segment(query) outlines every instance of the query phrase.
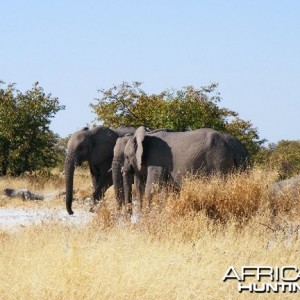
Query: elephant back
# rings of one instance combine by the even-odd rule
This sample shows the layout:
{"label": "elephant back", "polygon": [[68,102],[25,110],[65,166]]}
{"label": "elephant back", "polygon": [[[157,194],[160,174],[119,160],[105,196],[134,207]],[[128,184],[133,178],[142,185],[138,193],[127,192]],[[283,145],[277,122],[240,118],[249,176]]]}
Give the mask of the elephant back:
{"label": "elephant back", "polygon": [[[244,145],[233,136],[208,128],[203,128],[197,130],[181,132],[169,132],[163,131],[151,134],[151,137],[148,133],[148,139],[155,141],[155,137],[165,142],[168,147],[164,147],[164,149],[169,149],[168,160],[171,156],[172,164],[171,171],[180,173],[184,170],[191,172],[201,171],[208,175],[215,172],[227,173],[234,169],[238,169],[245,170],[248,160],[248,153]],[[156,146],[152,148],[156,148],[159,144],[156,140]]]}

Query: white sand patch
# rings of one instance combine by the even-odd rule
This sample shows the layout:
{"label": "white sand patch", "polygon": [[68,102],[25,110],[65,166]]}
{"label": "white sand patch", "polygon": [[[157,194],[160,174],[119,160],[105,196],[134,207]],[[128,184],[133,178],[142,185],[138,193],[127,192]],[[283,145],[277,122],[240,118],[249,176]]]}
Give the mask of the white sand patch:
{"label": "white sand patch", "polygon": [[61,223],[69,225],[83,226],[91,222],[94,215],[89,212],[77,210],[75,214],[71,216],[63,209],[42,209],[20,208],[0,208],[0,229],[17,229],[20,227],[30,225],[35,225],[43,223]]}

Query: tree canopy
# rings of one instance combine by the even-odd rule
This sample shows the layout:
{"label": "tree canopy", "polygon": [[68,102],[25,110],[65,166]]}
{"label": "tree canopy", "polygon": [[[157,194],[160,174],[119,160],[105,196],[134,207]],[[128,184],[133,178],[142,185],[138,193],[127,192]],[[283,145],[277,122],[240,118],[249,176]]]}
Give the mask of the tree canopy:
{"label": "tree canopy", "polygon": [[289,178],[296,175],[300,173],[300,140],[282,140],[277,143],[270,144],[266,147],[261,147],[258,156],[257,154],[258,163],[262,165],[266,165],[267,167],[271,167],[278,171],[279,179],[284,179]]}
{"label": "tree canopy", "polygon": [[253,126],[251,122],[240,119],[238,113],[229,109],[220,106],[221,99],[220,95],[217,91],[217,84],[214,83],[208,86],[197,88],[190,86],[185,87],[180,90],[165,90],[157,94],[147,94],[141,87],[141,82],[134,82],[131,84],[125,82],[107,89],[100,90],[100,97],[96,99],[96,103],[90,104],[98,119],[103,122],[103,125],[112,127],[127,126],[133,126],[137,127],[142,125],[152,130],[162,128],[166,128],[178,131],[192,130],[200,128],[211,128],[228,133],[238,138],[247,148],[252,157],[256,154],[265,140],[259,138],[257,129]]}
{"label": "tree canopy", "polygon": [[27,171],[34,171],[55,166],[57,162],[57,149],[58,136],[52,132],[49,128],[51,120],[59,110],[64,109],[64,106],[60,105],[58,99],[54,97],[50,94],[46,95],[42,87],[36,82],[31,89],[23,93],[16,89],[15,84],[11,84],[5,85],[4,82],[0,82],[0,175],[12,174],[13,175],[19,175]]}
{"label": "tree canopy", "polygon": [[[100,90],[100,97],[96,99],[96,103],[90,105],[103,125],[115,128],[121,126],[132,126],[137,127],[142,125],[152,130],[162,128],[166,128],[178,131],[192,130],[200,128],[211,128],[228,133],[238,138],[247,148],[253,160],[259,164],[274,168],[278,171],[280,179],[284,179],[300,173],[300,141],[290,141],[284,140],[263,147],[265,140],[260,138],[257,130],[250,121],[241,119],[238,113],[227,108],[221,107],[221,98],[217,90],[217,84],[213,84],[199,88],[188,86],[178,90],[165,90],[156,94],[146,93],[142,88],[140,82],[128,83],[124,82],[107,89]],[[62,139],[49,128],[52,119],[56,113],[64,108],[52,94],[45,95],[43,88],[39,86],[38,82],[34,83],[31,89],[23,93],[17,89],[15,84],[6,84],[0,80],[0,176],[5,174],[19,175],[25,172],[39,171],[63,165],[68,137]]]}

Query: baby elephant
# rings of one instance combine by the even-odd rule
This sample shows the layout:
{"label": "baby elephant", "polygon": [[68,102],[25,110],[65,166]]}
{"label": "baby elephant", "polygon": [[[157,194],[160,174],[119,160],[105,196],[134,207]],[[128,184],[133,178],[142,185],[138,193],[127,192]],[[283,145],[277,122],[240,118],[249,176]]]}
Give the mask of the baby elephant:
{"label": "baby elephant", "polygon": [[124,156],[123,179],[125,195],[125,203],[131,203],[131,197],[130,180],[134,173],[134,178],[137,191],[137,199],[141,205],[143,196],[148,204],[150,204],[153,185],[161,186],[163,184],[169,183],[177,188],[181,187],[183,177],[189,174],[195,174],[200,173],[206,175],[211,175],[217,173],[225,174],[237,170],[245,170],[248,159],[248,152],[241,142],[229,135],[212,129],[200,129],[192,131],[180,132],[176,132],[160,131],[152,133],[146,133],[145,127],[139,127],[136,131],[133,137],[129,138],[124,149]]}

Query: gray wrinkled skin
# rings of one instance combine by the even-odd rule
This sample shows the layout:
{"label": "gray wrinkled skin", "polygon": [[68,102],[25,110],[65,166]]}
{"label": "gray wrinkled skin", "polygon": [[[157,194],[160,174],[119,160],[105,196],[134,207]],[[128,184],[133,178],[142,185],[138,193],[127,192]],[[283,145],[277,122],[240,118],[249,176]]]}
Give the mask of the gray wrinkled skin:
{"label": "gray wrinkled skin", "polygon": [[66,195],[66,207],[69,214],[73,214],[72,208],[73,192],[73,184],[75,167],[85,161],[87,161],[89,165],[94,189],[93,198],[95,200],[99,200],[104,194],[108,187],[112,185],[112,177],[111,168],[113,157],[113,149],[118,138],[129,133],[133,134],[136,129],[129,127],[130,128],[125,127],[115,130],[102,126],[98,126],[93,128],[84,128],[72,134],[68,142],[68,147],[65,162],[65,173]]}
{"label": "gray wrinkled skin", "polygon": [[[146,180],[145,176],[134,176],[133,170],[131,169],[127,173],[125,177],[124,167],[123,169],[124,163],[124,150],[127,143],[129,139],[133,137],[133,134],[127,134],[126,136],[118,138],[118,139],[114,148],[114,156],[112,166],[112,170],[113,182],[116,198],[120,208],[123,205],[131,204],[132,202],[131,194],[133,181],[136,185],[136,193],[143,196],[145,188]],[[173,132],[172,130],[166,129],[157,129],[148,133],[148,134],[152,134],[163,131],[166,132]],[[125,200],[125,195],[127,196]]]}
{"label": "gray wrinkled skin", "polygon": [[[131,177],[131,173],[125,178],[127,179],[123,179],[122,169],[124,164],[124,150],[127,143],[130,138],[130,135],[126,135],[125,137],[119,137],[114,148],[114,155],[112,165],[112,174],[113,182],[116,198],[120,208],[121,208],[122,205],[128,204],[128,201],[126,204],[125,202],[124,187],[123,180],[129,180],[129,181],[126,185],[126,187],[130,189],[130,191],[126,191],[131,194],[131,188],[133,183],[133,173]],[[131,203],[131,199],[130,198],[129,203]]]}
{"label": "gray wrinkled skin", "polygon": [[[227,134],[222,133],[212,129],[200,129],[192,131],[180,132],[171,132],[161,131],[153,133],[146,133],[145,127],[139,127],[136,131],[133,137],[128,140],[124,150],[124,161],[123,174],[126,179],[133,170],[137,189],[141,192],[136,196],[141,204],[144,193],[145,201],[150,204],[151,197],[151,193],[153,186],[161,186],[168,183],[177,189],[181,187],[183,177],[189,174],[193,174],[200,173],[206,175],[211,175],[217,173],[226,174],[238,170],[245,170],[248,159],[248,154],[246,148],[235,138]],[[130,192],[125,193],[125,203],[131,199],[130,189],[124,184],[124,189]],[[143,194],[143,183],[145,186],[145,191]]]}

